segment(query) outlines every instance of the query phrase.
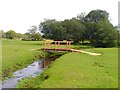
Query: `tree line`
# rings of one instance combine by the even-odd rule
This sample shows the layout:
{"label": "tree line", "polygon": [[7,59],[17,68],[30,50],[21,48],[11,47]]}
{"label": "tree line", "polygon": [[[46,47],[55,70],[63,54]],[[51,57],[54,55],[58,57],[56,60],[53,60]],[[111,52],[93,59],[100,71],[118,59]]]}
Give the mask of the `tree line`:
{"label": "tree line", "polygon": [[39,26],[39,30],[43,33],[43,37],[47,39],[60,40],[70,40],[75,42],[73,43],[79,42],[83,43],[86,42],[91,45],[95,47],[113,47],[118,45],[119,43],[118,38],[118,34],[119,34],[117,29],[110,23],[109,18],[109,13],[103,10],[93,10],[86,15],[83,13],[82,13],[75,18],[70,19],[66,19],[63,21],[57,21],[54,19],[47,19],[43,21],[45,22],[41,22]]}
{"label": "tree line", "polygon": [[[115,27],[110,23],[109,18],[109,13],[103,10],[101,10],[97,9],[99,10],[94,10],[90,11],[86,16],[85,13],[81,13],[80,15],[77,15],[77,17],[69,19],[66,19],[62,21],[58,21],[54,19],[46,19],[42,22],[40,23],[38,28],[34,25],[30,27],[27,31],[28,32],[24,34],[16,33],[15,31],[11,30],[7,31],[9,32],[4,32],[2,29],[0,32],[1,34],[0,38],[16,39],[29,40],[27,41],[31,40],[36,41],[45,39],[60,40],[67,40],[72,41],[75,43],[83,44],[87,44],[91,45],[95,47],[114,47],[118,45],[120,46],[120,40],[119,42],[120,37],[120,33],[118,32],[117,27]],[[36,31],[39,29],[39,32]],[[42,36],[41,34],[42,32]]]}
{"label": "tree line", "polygon": [[42,40],[42,37],[40,33],[38,32],[37,31],[37,26],[34,25],[30,27],[30,30],[29,28],[25,34],[17,33],[13,30],[8,30],[10,31],[4,32],[2,29],[0,32],[0,38],[13,39],[23,40],[28,41],[38,41]]}

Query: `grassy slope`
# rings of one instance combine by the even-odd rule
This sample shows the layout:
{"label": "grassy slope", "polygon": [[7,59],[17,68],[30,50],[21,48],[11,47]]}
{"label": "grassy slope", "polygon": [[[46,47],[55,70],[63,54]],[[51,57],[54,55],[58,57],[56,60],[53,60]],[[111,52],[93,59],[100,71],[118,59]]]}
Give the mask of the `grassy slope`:
{"label": "grassy slope", "polygon": [[[46,69],[41,76],[34,78],[30,79],[26,79],[19,83],[20,84],[16,87],[22,87],[26,88],[30,87],[39,88],[107,88],[105,87],[109,88],[118,87],[118,53],[116,48],[102,48],[98,49],[91,50],[95,51],[100,52],[103,54],[100,56],[91,56],[86,54],[80,53],[69,53],[63,56],[58,59],[52,64],[50,68]],[[41,79],[42,78],[44,79],[42,82]],[[43,78],[48,78],[46,79]]]}
{"label": "grassy slope", "polygon": [[10,77],[12,76],[12,72],[13,72],[18,69],[21,68],[25,67],[26,65],[37,59],[39,59],[37,58],[39,57],[35,58],[35,54],[37,56],[43,52],[32,50],[30,49],[39,48],[41,47],[41,43],[40,41],[36,42],[32,41],[25,41],[9,40],[3,40],[2,43],[2,66],[3,76],[6,77],[4,76]]}

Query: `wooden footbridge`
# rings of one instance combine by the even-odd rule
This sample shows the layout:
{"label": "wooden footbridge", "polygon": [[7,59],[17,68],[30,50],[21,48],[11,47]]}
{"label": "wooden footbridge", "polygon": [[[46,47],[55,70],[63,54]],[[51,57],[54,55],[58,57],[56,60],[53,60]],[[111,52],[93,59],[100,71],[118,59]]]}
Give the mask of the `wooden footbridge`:
{"label": "wooden footbridge", "polygon": [[71,47],[72,41],[55,41],[49,40],[45,40],[43,45],[43,49],[42,47],[41,50],[50,51],[56,51],[60,52],[63,51],[74,52],[78,52],[85,53],[91,55],[102,55],[99,53],[94,53],[81,50],[72,49]]}
{"label": "wooden footbridge", "polygon": [[43,45],[43,49],[42,47],[41,50],[50,51],[59,51],[59,52],[63,51],[76,52],[76,50],[71,49],[71,47],[72,41],[57,41],[49,40],[45,40]]}

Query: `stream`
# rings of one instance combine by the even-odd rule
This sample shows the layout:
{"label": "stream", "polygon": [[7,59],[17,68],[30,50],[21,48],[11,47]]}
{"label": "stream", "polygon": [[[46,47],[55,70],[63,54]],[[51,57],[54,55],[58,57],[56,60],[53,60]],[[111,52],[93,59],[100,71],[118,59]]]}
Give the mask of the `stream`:
{"label": "stream", "polygon": [[53,61],[57,58],[58,58],[66,53],[61,52],[63,53],[58,52],[60,53],[47,52],[48,54],[48,56],[46,58],[36,61],[33,63],[27,66],[27,67],[17,71],[13,73],[13,78],[11,78],[2,82],[2,90],[6,90],[6,88],[12,89],[16,88],[17,83],[21,80],[25,78],[31,77],[29,78],[36,77],[38,75],[40,75],[44,70],[46,68],[50,65],[49,64],[53,63],[51,62]]}
{"label": "stream", "polygon": [[2,86],[3,90],[5,88],[15,88],[17,84],[19,81],[20,80],[24,78],[30,77],[34,77],[41,74],[44,69],[43,65],[43,61],[45,60],[39,60],[31,64],[25,68],[21,70],[19,70],[15,72],[14,72],[13,76],[15,77],[4,81],[3,80]]}

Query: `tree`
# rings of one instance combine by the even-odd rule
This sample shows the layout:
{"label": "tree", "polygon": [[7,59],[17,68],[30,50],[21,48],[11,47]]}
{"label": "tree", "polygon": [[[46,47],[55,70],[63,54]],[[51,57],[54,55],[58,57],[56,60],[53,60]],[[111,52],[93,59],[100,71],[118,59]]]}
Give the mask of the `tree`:
{"label": "tree", "polygon": [[16,33],[16,38],[18,39],[22,39],[23,37],[24,36],[20,33]]}
{"label": "tree", "polygon": [[34,25],[29,28],[31,29],[28,29],[28,31],[31,35],[32,34],[36,33],[37,29],[37,26]]}
{"label": "tree", "polygon": [[2,38],[6,38],[6,35],[4,31],[2,30],[0,30],[0,40]]}
{"label": "tree", "polygon": [[63,25],[62,27],[61,22],[54,22],[56,23],[52,23],[49,25],[51,32],[51,34],[49,36],[50,39],[57,40],[64,40],[65,38],[65,32],[66,32],[64,27],[63,29]]}
{"label": "tree", "polygon": [[66,39],[69,40],[71,39],[72,40],[75,42],[82,41],[84,40],[85,29],[86,29],[84,25],[83,24],[79,22],[79,20],[73,18],[73,19],[68,20],[64,20],[62,23],[63,26],[66,30]]}
{"label": "tree", "polygon": [[111,47],[116,46],[117,38],[117,31],[113,26],[108,19],[110,14],[105,11],[101,10],[93,10],[85,16],[84,12],[83,14],[82,12],[77,18],[67,19],[63,21],[57,21],[53,19],[49,20],[50,19],[47,19],[39,25],[39,29],[43,34],[46,39],[61,40],[71,40],[75,42],[84,41],[84,40],[88,40],[91,44],[92,45],[96,47]]}
{"label": "tree", "polygon": [[45,19],[43,23],[42,21],[39,26],[39,28],[40,32],[44,34],[44,38],[49,39],[47,38],[51,38],[52,33],[51,32],[52,29],[51,28],[52,23],[55,23],[57,21],[54,19],[49,20],[51,19]]}
{"label": "tree", "polygon": [[78,15],[77,14],[77,19],[81,22],[83,22],[85,17],[85,12],[82,13]]}
{"label": "tree", "polygon": [[53,19],[54,20],[50,20],[48,19],[46,20],[39,25],[41,31],[44,35],[45,38],[53,39],[54,40],[64,40],[65,38],[65,32],[66,32],[62,25],[61,26],[61,22],[59,22]]}
{"label": "tree", "polygon": [[6,32],[6,38],[10,39],[14,39],[16,36],[16,32],[12,30],[8,30],[10,31]]}
{"label": "tree", "polygon": [[37,26],[34,25],[29,28],[31,29],[28,29],[28,33],[27,33],[23,36],[25,37],[24,40],[30,40],[35,41],[42,40],[41,34],[39,33],[37,33]]}
{"label": "tree", "polygon": [[98,47],[112,47],[116,46],[117,39],[118,33],[117,31],[110,22],[108,18],[109,18],[109,13],[105,12],[107,11],[99,10],[92,10],[91,12],[86,15],[83,19],[83,22],[82,22],[86,27],[86,31],[85,31],[86,33],[85,38],[90,41],[93,46]]}
{"label": "tree", "polygon": [[22,40],[29,41],[31,40],[30,33],[26,33],[22,35],[23,40],[22,38]]}
{"label": "tree", "polygon": [[85,22],[95,22],[96,23],[103,20],[108,20],[109,15],[110,14],[105,11],[101,10],[97,9],[99,10],[93,10],[89,13],[87,14],[83,20]]}
{"label": "tree", "polygon": [[40,33],[36,33],[34,34],[33,34],[32,38],[36,41],[42,40],[41,34]]}
{"label": "tree", "polygon": [[89,42],[94,42],[94,33],[97,32],[97,23],[93,22],[94,23],[86,22],[84,24],[86,28],[85,33],[85,39],[91,41]]}
{"label": "tree", "polygon": [[96,47],[113,47],[117,45],[117,40],[118,34],[117,29],[116,31],[110,22],[109,24],[109,21],[104,20],[106,21],[102,21],[100,22],[95,24],[95,22],[93,25],[93,22],[90,26],[92,27],[87,31],[89,31],[88,34],[89,37],[88,37],[90,40],[92,45]]}
{"label": "tree", "polygon": [[43,22],[39,25],[42,33],[44,34],[45,38],[47,38],[55,40],[69,40],[78,41],[83,40],[84,30],[85,30],[85,26],[80,23],[77,19],[73,18],[73,19],[61,21],[60,23],[60,21],[52,20],[48,20]]}

